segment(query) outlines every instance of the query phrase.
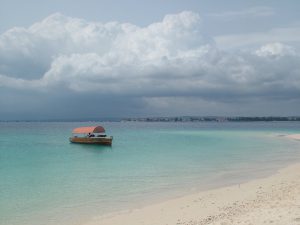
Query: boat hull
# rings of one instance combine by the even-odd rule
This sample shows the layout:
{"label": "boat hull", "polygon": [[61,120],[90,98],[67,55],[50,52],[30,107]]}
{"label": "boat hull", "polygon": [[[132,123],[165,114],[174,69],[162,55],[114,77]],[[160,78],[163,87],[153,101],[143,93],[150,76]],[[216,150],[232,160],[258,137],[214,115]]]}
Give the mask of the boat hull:
{"label": "boat hull", "polygon": [[70,137],[69,139],[71,143],[88,144],[103,145],[107,145],[111,146],[112,144],[112,137]]}

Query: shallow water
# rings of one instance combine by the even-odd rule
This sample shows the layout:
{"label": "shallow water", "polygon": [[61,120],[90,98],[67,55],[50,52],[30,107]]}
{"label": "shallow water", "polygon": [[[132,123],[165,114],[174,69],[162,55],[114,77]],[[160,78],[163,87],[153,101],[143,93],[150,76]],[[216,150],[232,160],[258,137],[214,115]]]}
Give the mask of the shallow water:
{"label": "shallow water", "polygon": [[253,123],[126,123],[118,122],[102,123],[106,129],[108,134],[114,136],[113,147],[81,145],[69,143],[68,138],[72,129],[79,126],[96,125],[98,123],[73,123],[69,122],[53,123],[42,123],[38,122],[30,123],[11,123],[0,123],[0,224],[10,225],[25,224],[38,225],[67,224],[79,224],[96,215],[129,208],[189,193],[198,190],[237,183],[256,177],[264,176],[287,164],[298,160],[300,156],[300,142],[286,139],[277,135],[289,133],[300,133],[300,123],[283,122]]}

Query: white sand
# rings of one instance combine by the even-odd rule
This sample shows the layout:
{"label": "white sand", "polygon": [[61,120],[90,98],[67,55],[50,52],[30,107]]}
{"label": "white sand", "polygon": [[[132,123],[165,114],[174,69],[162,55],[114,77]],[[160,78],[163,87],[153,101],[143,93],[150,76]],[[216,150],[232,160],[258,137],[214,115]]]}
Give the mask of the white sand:
{"label": "white sand", "polygon": [[[276,225],[300,225],[300,164],[296,164],[281,170],[277,173],[267,178],[257,179],[243,184],[206,191],[191,195],[148,206],[139,209],[97,217],[86,223],[86,225],[204,225],[208,224],[219,225],[242,225],[240,224],[251,225],[269,224]],[[300,140],[300,135],[288,137]]]}

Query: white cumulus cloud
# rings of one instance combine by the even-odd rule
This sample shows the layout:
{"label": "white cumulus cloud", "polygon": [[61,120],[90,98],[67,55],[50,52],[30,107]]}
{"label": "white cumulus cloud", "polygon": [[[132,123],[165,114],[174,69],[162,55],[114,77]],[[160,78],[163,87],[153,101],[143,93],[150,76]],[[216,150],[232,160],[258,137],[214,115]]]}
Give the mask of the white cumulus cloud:
{"label": "white cumulus cloud", "polygon": [[275,42],[277,43],[270,43],[263,46],[259,49],[254,52],[259,56],[268,57],[279,57],[287,55],[294,55],[295,53],[295,51],[291,46],[285,45],[281,43]]}
{"label": "white cumulus cloud", "polygon": [[104,23],[87,21],[58,14],[51,15],[42,21],[34,24],[28,28],[14,28],[0,35],[0,87],[11,90],[28,91],[35,93],[45,92],[53,95],[70,93],[83,94],[95,94],[105,96],[140,98],[141,101],[150,102],[147,98],[154,99],[162,105],[158,98],[169,100],[173,97],[196,97],[207,101],[222,102],[245,99],[266,98],[296,99],[300,94],[300,75],[299,54],[293,47],[279,42],[267,44],[259,47],[254,51],[228,52],[219,49],[212,38],[203,33],[202,29],[203,23],[199,15],[192,12],[186,11],[178,14],[167,15],[160,21],[145,27],[139,27],[133,24],[114,22]]}
{"label": "white cumulus cloud", "polygon": [[268,17],[274,15],[275,13],[274,9],[270,7],[262,6],[257,6],[259,7],[254,7],[242,10],[236,11],[228,11],[217,13],[211,13],[207,15],[209,16],[221,19],[228,19],[243,18],[248,17],[252,18],[263,17]]}

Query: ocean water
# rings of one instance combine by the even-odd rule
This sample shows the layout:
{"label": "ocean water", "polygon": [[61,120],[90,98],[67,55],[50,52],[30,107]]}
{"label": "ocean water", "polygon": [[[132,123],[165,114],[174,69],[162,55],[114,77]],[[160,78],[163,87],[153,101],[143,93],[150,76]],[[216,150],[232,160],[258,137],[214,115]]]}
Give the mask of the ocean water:
{"label": "ocean water", "polygon": [[100,123],[107,129],[107,134],[114,136],[113,147],[81,145],[69,143],[68,138],[73,128],[81,126],[98,125],[99,123],[47,122],[1,122],[0,127],[0,225],[36,225],[81,224],[93,217],[114,211],[128,209],[206,189],[243,182],[258,177],[263,177],[292,162],[299,161],[300,155],[300,142],[286,139],[280,135],[292,133],[300,133],[300,123],[295,122],[223,123],[156,123],[112,122]]}

